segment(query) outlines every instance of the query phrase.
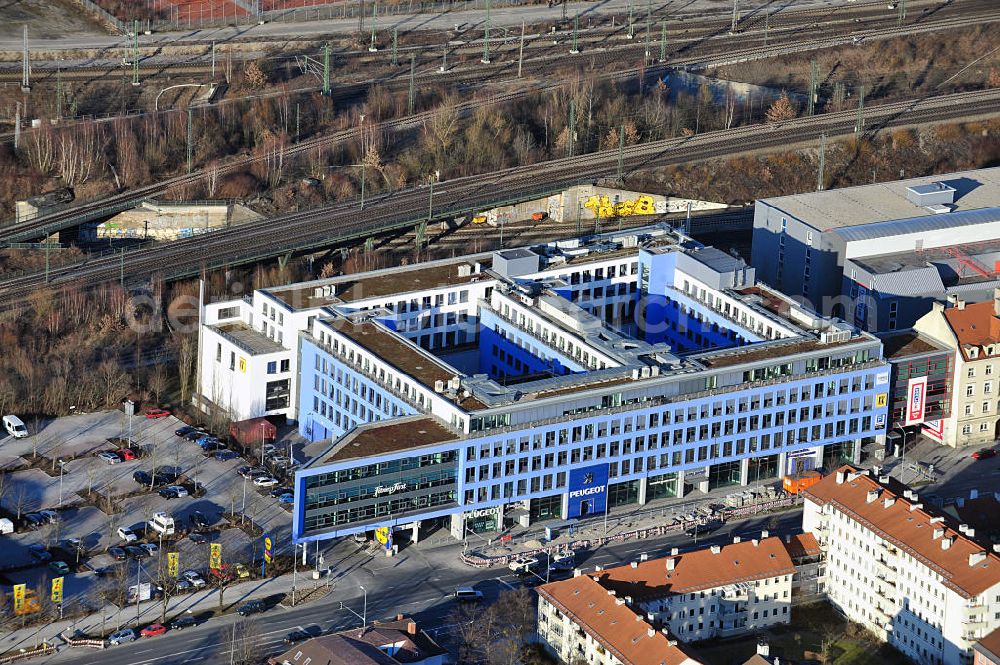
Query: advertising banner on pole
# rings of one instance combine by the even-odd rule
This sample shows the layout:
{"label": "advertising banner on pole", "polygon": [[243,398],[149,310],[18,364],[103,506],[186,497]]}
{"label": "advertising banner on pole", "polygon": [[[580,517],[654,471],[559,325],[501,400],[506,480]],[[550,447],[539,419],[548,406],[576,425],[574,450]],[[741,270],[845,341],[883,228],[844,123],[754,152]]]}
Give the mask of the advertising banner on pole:
{"label": "advertising banner on pole", "polygon": [[264,536],[264,559],[268,564],[272,563],[272,552],[273,542],[270,536]]}
{"label": "advertising banner on pole", "polygon": [[217,569],[221,568],[222,564],[221,549],[221,543],[212,543],[210,546],[210,568]]}
{"label": "advertising banner on pole", "polygon": [[170,552],[172,553],[168,553],[168,576],[175,578],[178,576],[179,568],[179,553],[175,552]]}
{"label": "advertising banner on pole", "polygon": [[26,591],[26,584],[13,585],[13,597],[14,611],[19,612],[23,610]]}
{"label": "advertising banner on pole", "polygon": [[51,599],[53,603],[63,603],[63,577],[57,577],[52,579],[51,586]]}

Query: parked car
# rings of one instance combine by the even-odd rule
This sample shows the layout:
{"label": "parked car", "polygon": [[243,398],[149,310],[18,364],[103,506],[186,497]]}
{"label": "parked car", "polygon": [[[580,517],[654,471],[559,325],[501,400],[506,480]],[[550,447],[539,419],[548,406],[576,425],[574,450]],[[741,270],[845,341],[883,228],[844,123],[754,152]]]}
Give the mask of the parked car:
{"label": "parked car", "polygon": [[203,446],[207,443],[214,441],[216,442],[220,440],[212,434],[205,433],[194,441],[199,445]]}
{"label": "parked car", "polygon": [[107,549],[107,553],[113,557],[117,561],[124,561],[127,557],[127,552],[121,547],[113,546]]}
{"label": "parked car", "polygon": [[162,635],[168,630],[166,626],[158,623],[154,623],[141,630],[139,634],[143,637],[150,637]]}
{"label": "parked car", "polygon": [[113,646],[137,640],[137,637],[135,631],[131,629],[124,629],[110,635],[108,638],[108,643]]}
{"label": "parked car", "polygon": [[115,454],[119,456],[123,461],[132,461],[138,459],[138,457],[134,451],[128,448],[123,448],[116,451],[115,450]]}
{"label": "parked car", "polygon": [[104,577],[109,576],[115,574],[119,566],[111,565],[99,567],[93,571],[97,577]]}
{"label": "parked car", "polygon": [[188,518],[192,528],[197,528],[202,529],[209,526],[210,522],[206,516],[200,511],[196,510],[190,514],[189,518]]}
{"label": "parked car", "polygon": [[240,616],[245,616],[260,613],[266,610],[266,604],[261,600],[251,600],[240,606],[237,611]]}
{"label": "parked car", "polygon": [[142,547],[134,545],[129,545],[124,548],[129,557],[139,560],[140,559],[149,557],[150,553]]}
{"label": "parked car", "polygon": [[208,538],[203,534],[198,532],[194,532],[189,534],[189,538],[193,543],[198,544],[204,544],[208,542]]}
{"label": "parked car", "polygon": [[294,493],[286,493],[278,497],[278,502],[281,504],[294,504]]}
{"label": "parked car", "polygon": [[185,487],[178,485],[170,485],[160,490],[159,495],[167,499],[174,498],[180,498],[187,497],[189,494]]}
{"label": "parked car", "polygon": [[279,484],[280,481],[272,477],[267,476],[263,476],[254,479],[254,485],[260,487],[272,487]]}
{"label": "parked car", "polygon": [[193,616],[182,616],[169,623],[169,628],[172,630],[181,630],[188,627],[193,627],[199,625],[200,621]]}
{"label": "parked car", "polygon": [[975,451],[972,455],[972,458],[976,460],[981,460],[990,458],[994,457],[998,454],[997,450],[990,448],[986,448]]}
{"label": "parked car", "polygon": [[43,547],[37,548],[30,548],[29,551],[30,556],[38,563],[46,563],[52,560],[52,555]]}
{"label": "parked car", "polygon": [[30,528],[36,528],[46,523],[46,519],[39,513],[27,513],[21,517],[24,525]]}
{"label": "parked car", "polygon": [[67,563],[63,561],[51,561],[49,564],[49,568],[54,572],[59,575],[68,575],[71,571]]}
{"label": "parked car", "polygon": [[482,592],[471,587],[458,587],[454,593],[455,600],[459,602],[480,602],[483,598],[483,594]]}
{"label": "parked car", "polygon": [[119,538],[123,541],[127,543],[133,542],[139,540],[137,535],[131,528],[125,527],[119,527],[117,534]]}
{"label": "parked car", "polygon": [[149,556],[156,554],[159,550],[158,544],[153,543],[143,543],[138,546],[143,549],[147,552]]}
{"label": "parked car", "polygon": [[189,425],[185,425],[173,431],[176,436],[182,437],[190,433],[197,431],[196,427]]}
{"label": "parked car", "polygon": [[281,455],[277,455],[270,458],[270,463],[274,466],[278,466],[283,467],[287,466],[290,462],[289,458]]}
{"label": "parked car", "polygon": [[154,474],[154,480],[157,485],[167,485],[175,483],[179,477],[178,473],[172,471],[160,470]]}
{"label": "parked car", "polygon": [[224,450],[228,447],[226,444],[216,439],[212,439],[198,445],[206,452],[211,452],[215,451]]}
{"label": "parked car", "polygon": [[278,449],[276,445],[272,443],[266,443],[263,447],[263,455],[268,456],[272,455],[277,452]]}
{"label": "parked car", "polygon": [[186,440],[191,441],[196,441],[207,434],[204,431],[197,428],[181,436]]}
{"label": "parked car", "polygon": [[110,465],[113,465],[122,462],[122,460],[119,456],[112,452],[105,451],[103,452],[97,453],[97,457],[101,459]]}
{"label": "parked car", "polygon": [[133,476],[133,480],[138,484],[147,486],[153,484],[153,476],[149,473],[141,470],[134,472]]}
{"label": "parked car", "polygon": [[42,510],[37,512],[44,519],[47,524],[53,524],[60,521],[60,515],[56,511],[50,510]]}
{"label": "parked car", "polygon": [[293,492],[292,488],[286,487],[276,487],[270,491],[270,496],[277,498],[284,494],[292,493]]}
{"label": "parked car", "polygon": [[198,571],[191,569],[183,571],[180,577],[188,581],[196,588],[200,588],[206,586],[207,584],[206,580],[201,575]]}
{"label": "parked car", "polygon": [[160,408],[154,408],[146,411],[145,416],[148,419],[157,419],[167,417],[171,415],[170,411]]}
{"label": "parked car", "polygon": [[218,461],[227,461],[238,458],[240,456],[235,451],[229,450],[220,450],[215,453],[215,459]]}
{"label": "parked car", "polygon": [[175,590],[179,592],[188,590],[193,588],[191,582],[185,579],[178,579],[175,583]]}
{"label": "parked car", "polygon": [[248,568],[242,563],[236,563],[234,566],[235,577],[239,579],[246,579],[250,577],[250,572]]}

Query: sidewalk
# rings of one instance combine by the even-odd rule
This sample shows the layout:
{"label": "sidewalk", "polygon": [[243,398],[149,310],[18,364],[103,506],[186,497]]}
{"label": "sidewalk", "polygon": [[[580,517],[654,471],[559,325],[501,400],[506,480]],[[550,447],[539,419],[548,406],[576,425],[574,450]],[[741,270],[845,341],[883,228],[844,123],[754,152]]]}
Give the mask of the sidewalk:
{"label": "sidewalk", "polygon": [[[655,529],[723,517],[723,508],[736,508],[764,503],[787,496],[780,488],[780,480],[770,479],[745,486],[730,486],[715,489],[706,494],[695,490],[682,499],[659,499],[646,504],[613,508],[605,515],[570,521],[551,520],[524,527],[516,525],[500,533],[480,534],[469,532],[467,553],[484,557],[504,557],[545,547],[565,547],[574,542],[583,541],[596,541],[637,531]],[[552,528],[554,537],[550,542],[545,539],[546,527]],[[511,536],[507,542],[500,542],[501,536]]]}

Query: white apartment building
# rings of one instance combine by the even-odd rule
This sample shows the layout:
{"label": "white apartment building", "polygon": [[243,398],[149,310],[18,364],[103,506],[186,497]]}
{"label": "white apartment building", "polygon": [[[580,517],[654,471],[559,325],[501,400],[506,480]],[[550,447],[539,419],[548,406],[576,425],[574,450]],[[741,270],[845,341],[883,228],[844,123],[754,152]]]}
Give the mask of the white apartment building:
{"label": "white apartment building", "polygon": [[641,613],[637,613],[612,591],[606,589],[594,578],[588,575],[579,575],[571,579],[539,587],[538,627],[537,632],[538,638],[548,651],[563,663],[578,663],[582,661],[594,665],[702,665],[700,661],[689,654],[674,640],[669,637],[667,630],[654,628]]}
{"label": "white apartment building", "polygon": [[865,474],[847,465],[801,493],[804,501],[803,529],[815,534],[826,559],[824,584],[829,600],[851,620],[866,626],[916,662],[927,665],[970,665],[973,661],[973,644],[1000,625],[1000,555],[975,540],[975,530],[920,502],[916,493],[886,476],[880,476],[877,469]]}

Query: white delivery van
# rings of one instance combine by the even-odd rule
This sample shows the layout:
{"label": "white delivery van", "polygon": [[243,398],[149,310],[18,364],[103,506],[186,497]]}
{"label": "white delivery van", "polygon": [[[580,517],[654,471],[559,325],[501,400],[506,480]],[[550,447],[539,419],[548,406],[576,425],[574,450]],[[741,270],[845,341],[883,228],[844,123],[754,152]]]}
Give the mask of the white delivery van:
{"label": "white delivery van", "polygon": [[9,534],[14,532],[14,526],[13,521],[8,518],[0,518],[0,534]]}
{"label": "white delivery van", "polygon": [[175,532],[175,520],[164,512],[157,512],[148,522],[149,527],[156,532],[163,535],[173,535]]}
{"label": "white delivery van", "polygon": [[26,438],[28,435],[28,431],[25,425],[21,419],[14,415],[7,415],[3,417],[3,424],[8,434],[16,438]]}

